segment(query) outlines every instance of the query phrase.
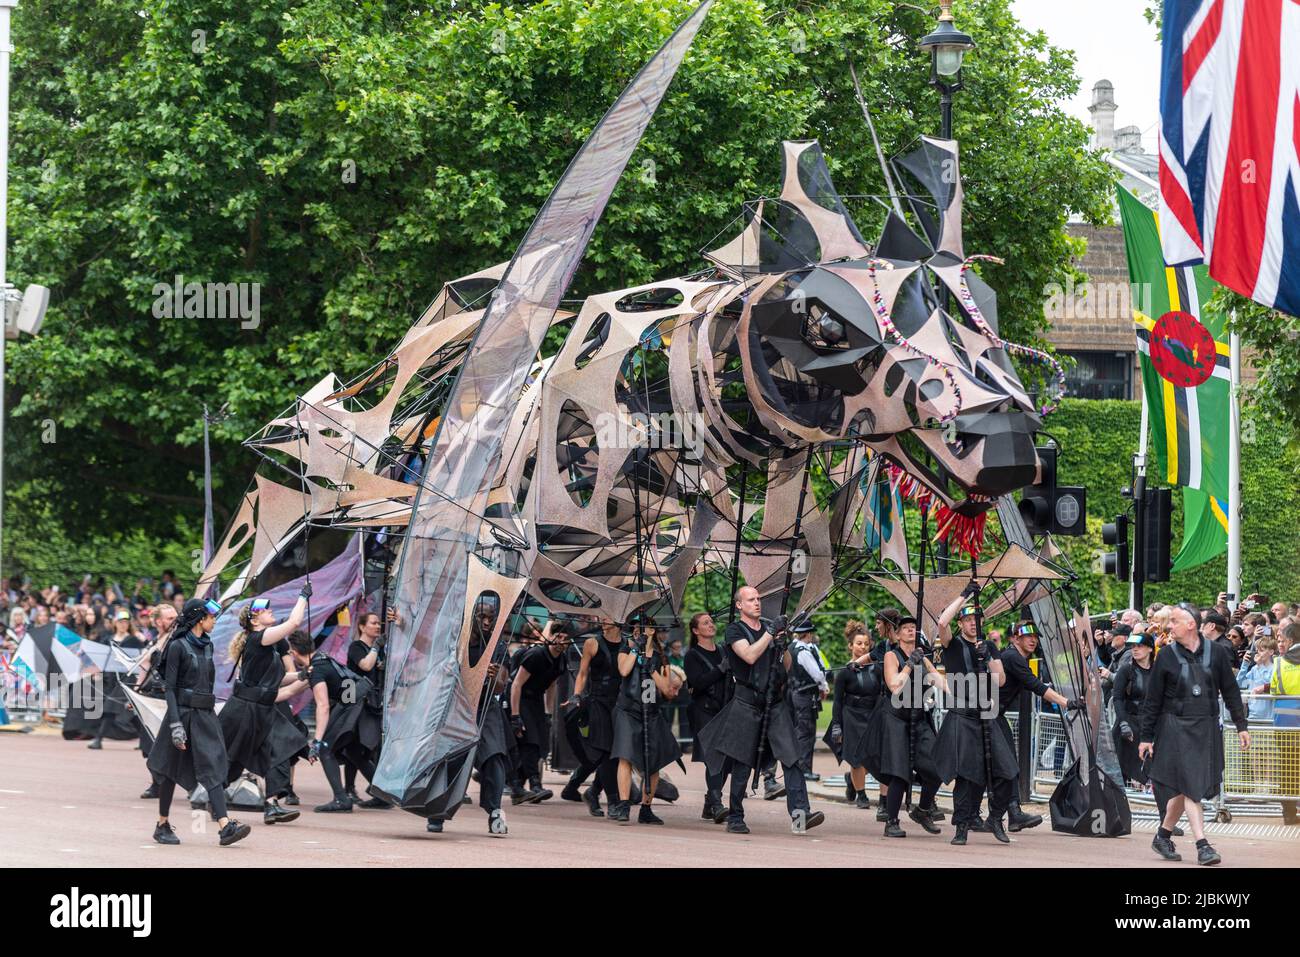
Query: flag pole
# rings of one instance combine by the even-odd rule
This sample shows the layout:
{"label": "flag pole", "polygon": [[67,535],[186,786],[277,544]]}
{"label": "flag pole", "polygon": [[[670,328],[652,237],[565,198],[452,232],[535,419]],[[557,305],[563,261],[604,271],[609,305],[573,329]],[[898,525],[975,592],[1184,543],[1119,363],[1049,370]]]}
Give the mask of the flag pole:
{"label": "flag pole", "polygon": [[[1147,398],[1144,384],[1140,384],[1141,392],[1141,407],[1140,430],[1138,450],[1134,458],[1135,473],[1139,477],[1145,477],[1146,471],[1146,455],[1149,431],[1149,415]],[[1137,608],[1137,576],[1135,572],[1138,562],[1134,560],[1130,562],[1129,575],[1130,586],[1128,604],[1130,608]],[[1135,491],[1143,487],[1145,483],[1135,481],[1134,486]],[[1139,368],[1139,378],[1142,373]]]}
{"label": "flag pole", "polygon": [[[1228,527],[1227,590],[1230,596],[1229,605],[1234,612],[1238,603],[1242,600],[1241,587],[1241,499],[1240,476],[1240,435],[1241,427],[1239,399],[1241,370],[1240,363],[1240,337],[1234,330],[1230,335],[1230,365],[1231,385],[1229,397],[1230,405],[1230,429],[1228,490],[1229,494]],[[1235,311],[1231,317],[1231,325],[1235,328],[1236,318]]]}

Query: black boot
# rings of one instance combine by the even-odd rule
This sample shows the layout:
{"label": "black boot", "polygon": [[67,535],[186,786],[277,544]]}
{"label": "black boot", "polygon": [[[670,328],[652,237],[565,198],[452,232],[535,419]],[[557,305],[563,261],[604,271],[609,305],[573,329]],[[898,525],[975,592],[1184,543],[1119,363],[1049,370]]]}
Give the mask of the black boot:
{"label": "black boot", "polygon": [[1043,820],[1041,815],[1025,813],[1019,806],[1014,804],[1009,807],[1008,814],[1008,830],[1013,833],[1038,826]]}
{"label": "black boot", "polygon": [[1221,857],[1213,847],[1207,842],[1203,841],[1197,843],[1197,852],[1198,854],[1197,863],[1201,865],[1218,865],[1221,861]]}
{"label": "black boot", "polygon": [[88,746],[87,744],[88,749],[97,750],[102,749],[102,738],[96,737]]}
{"label": "black boot", "polygon": [[148,800],[157,799],[159,795],[156,782],[152,782],[140,796],[141,799]]}
{"label": "black boot", "polygon": [[923,808],[927,813],[932,821],[939,823],[946,821],[946,813],[941,811],[935,803],[931,805]]}
{"label": "black boot", "polygon": [[919,806],[914,806],[909,812],[909,816],[912,820],[920,825],[927,833],[934,834],[938,834],[941,830],[939,826],[934,823],[928,812]]}
{"label": "black boot", "polygon": [[864,789],[864,791],[857,792],[854,802],[854,806],[859,809],[870,809],[871,803]]}
{"label": "black boot", "polygon": [[581,802],[583,798],[579,785],[575,780],[576,773],[568,781],[560,794],[562,800],[574,802]]}
{"label": "black boot", "polygon": [[597,818],[601,818],[605,816],[605,812],[601,809],[599,790],[594,784],[585,793],[584,800],[588,808],[590,815]]}
{"label": "black boot", "polygon": [[426,824],[426,831],[429,833],[443,833],[444,823],[441,819],[432,818],[428,818]]}
{"label": "black boot", "polygon": [[[357,806],[366,809],[378,810],[379,809],[392,809],[392,805],[380,798],[373,797],[361,802]],[[467,799],[461,803],[468,803],[468,797]]]}
{"label": "black boot", "polygon": [[986,828],[988,832],[993,835],[995,839],[1004,844],[1009,844],[1011,841],[1004,828],[1000,815],[995,817],[991,815],[988,819]]}
{"label": "black boot", "polygon": [[624,801],[619,801],[610,805],[609,816],[609,820],[621,824],[626,824],[630,823],[630,802]]}
{"label": "black boot", "polygon": [[650,805],[646,804],[641,804],[638,814],[638,824],[663,825],[664,821],[656,815],[654,813]]}
{"label": "black boot", "polygon": [[764,800],[772,801],[778,799],[786,794],[786,788],[783,783],[779,783],[774,776],[764,776],[764,792],[763,796]]}
{"label": "black boot", "polygon": [[522,787],[517,784],[513,784],[508,787],[512,805],[518,805],[533,802],[534,796],[531,792],[525,791]]}
{"label": "black boot", "polygon": [[713,822],[718,825],[726,824],[730,815],[729,807],[720,805],[715,808],[713,816]]}
{"label": "black boot", "polygon": [[851,803],[855,801],[858,795],[858,793],[854,787],[851,779],[846,775],[845,782],[845,788],[846,800]]}
{"label": "black boot", "polygon": [[949,844],[957,846],[962,846],[967,844],[968,826],[963,824],[956,825],[955,833]]}
{"label": "black boot", "polygon": [[887,823],[889,819],[888,811],[884,802],[882,801],[877,805],[876,821],[882,823]]}
{"label": "black boot", "polygon": [[890,838],[904,838],[907,836],[905,831],[901,827],[897,819],[886,821],[886,826],[884,830],[884,836]]}
{"label": "black boot", "polygon": [[294,792],[292,788],[289,788],[283,801],[283,805],[296,807],[299,806],[300,802],[298,795]]}
{"label": "black boot", "polygon": [[157,825],[153,834],[153,839],[158,843],[166,845],[179,845],[180,841],[170,823],[160,822]]}
{"label": "black boot", "polygon": [[555,792],[542,787],[540,778],[532,778],[530,781],[530,792],[532,795],[532,803],[540,803],[553,797]]}
{"label": "black boot", "polygon": [[264,808],[264,824],[288,823],[297,819],[300,815],[299,811],[283,807],[274,799],[267,802]]}
{"label": "black boot", "polygon": [[353,809],[352,803],[344,797],[338,797],[325,804],[317,806],[313,809],[315,813],[351,813]]}

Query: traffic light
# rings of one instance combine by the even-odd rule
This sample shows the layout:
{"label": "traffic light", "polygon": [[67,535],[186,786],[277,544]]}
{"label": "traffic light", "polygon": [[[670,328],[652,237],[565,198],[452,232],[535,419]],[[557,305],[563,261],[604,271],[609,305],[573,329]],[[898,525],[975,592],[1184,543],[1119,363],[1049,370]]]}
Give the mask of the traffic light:
{"label": "traffic light", "polygon": [[1171,572],[1171,524],[1172,496],[1170,488],[1150,488],[1146,490],[1144,517],[1144,562],[1145,580],[1149,582],[1168,582]]}
{"label": "traffic light", "polygon": [[1128,531],[1129,518],[1125,513],[1116,516],[1114,522],[1102,524],[1102,537],[1104,544],[1115,546],[1115,551],[1107,553],[1103,556],[1103,574],[1112,574],[1120,581],[1128,581],[1130,577],[1130,561]]}
{"label": "traffic light", "polygon": [[1077,486],[1057,487],[1057,462],[1058,450],[1054,445],[1036,448],[1040,463],[1040,481],[1023,489],[1018,507],[1027,528],[1031,534],[1040,535],[1050,532],[1055,535],[1082,535],[1086,533],[1086,488]]}

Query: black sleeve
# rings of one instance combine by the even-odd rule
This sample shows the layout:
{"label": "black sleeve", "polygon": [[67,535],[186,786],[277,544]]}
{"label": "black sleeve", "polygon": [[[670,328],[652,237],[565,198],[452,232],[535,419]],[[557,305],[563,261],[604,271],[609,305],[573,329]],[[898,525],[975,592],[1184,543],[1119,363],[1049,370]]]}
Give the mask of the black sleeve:
{"label": "black sleeve", "polygon": [[1113,675],[1112,699],[1117,724],[1121,722],[1126,722],[1132,725],[1134,720],[1128,713],[1126,700],[1127,690],[1132,678],[1132,666],[1128,663],[1123,663]]}
{"label": "black sleeve", "polygon": [[842,724],[842,717],[843,703],[847,694],[846,690],[851,665],[847,665],[836,672],[833,691],[832,714],[832,724]]}
{"label": "black sleeve", "polygon": [[179,678],[180,654],[176,641],[169,641],[164,653],[163,670],[165,686],[165,697],[167,705],[167,721],[169,725],[180,722],[179,708],[176,693]]}
{"label": "black sleeve", "polygon": [[1048,685],[1032,672],[1027,659],[1013,648],[1002,655],[1001,659],[1005,670],[1024,688],[1040,698],[1049,690]]}
{"label": "black sleeve", "polygon": [[[1162,712],[1166,686],[1170,679],[1170,671],[1169,662],[1177,653],[1171,648],[1166,648],[1157,658],[1148,677],[1147,692],[1143,708],[1141,733],[1139,737],[1140,742],[1153,742],[1159,718]],[[1177,681],[1176,674],[1173,680]]]}
{"label": "black sleeve", "polygon": [[327,661],[323,661],[318,657],[313,657],[311,664],[311,668],[309,678],[309,683],[314,692],[315,685],[323,683],[327,683],[328,679],[327,669],[331,667]]}
{"label": "black sleeve", "polygon": [[687,678],[687,685],[692,694],[706,691],[724,677],[724,673],[719,669],[713,666],[704,654],[692,646],[687,652],[684,658],[684,668]]}
{"label": "black sleeve", "polygon": [[364,674],[360,666],[360,661],[369,654],[369,650],[363,641],[355,640],[349,645],[347,657],[348,666],[352,670],[359,673]]}
{"label": "black sleeve", "polygon": [[727,627],[724,632],[724,640],[728,645],[742,639],[749,640],[750,636],[746,628],[738,621],[733,621]]}
{"label": "black sleeve", "polygon": [[1240,690],[1237,685],[1232,666],[1233,656],[1220,645],[1212,649],[1212,667],[1216,670],[1215,678],[1234,725],[1239,732],[1248,730],[1248,725]]}

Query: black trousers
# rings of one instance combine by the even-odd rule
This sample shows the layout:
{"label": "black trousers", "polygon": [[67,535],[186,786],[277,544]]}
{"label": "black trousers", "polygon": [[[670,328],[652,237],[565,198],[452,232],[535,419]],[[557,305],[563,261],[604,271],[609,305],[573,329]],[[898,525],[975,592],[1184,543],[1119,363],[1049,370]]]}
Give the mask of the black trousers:
{"label": "black trousers", "polygon": [[291,761],[287,760],[270,768],[266,778],[266,799],[275,800],[287,796],[291,786],[290,777]]}
{"label": "black trousers", "polygon": [[[890,821],[898,820],[903,801],[909,788],[909,782],[897,777],[886,776],[882,783],[887,786],[886,809]],[[927,783],[922,782],[918,807],[926,809],[933,809],[939,785],[938,782]]]}
{"label": "black trousers", "polygon": [[[743,804],[748,788],[753,769],[730,758],[723,765],[721,778],[730,775],[729,806],[729,820],[733,822],[744,822]],[[800,768],[782,764],[785,782],[787,811],[792,815],[799,810],[807,812],[810,808],[804,775]]]}
{"label": "black trousers", "polygon": [[519,757],[518,770],[518,781],[540,782],[541,749],[538,745],[520,740],[518,748]]}
{"label": "black trousers", "polygon": [[479,769],[479,806],[488,813],[501,808],[502,796],[506,783],[508,761],[505,754],[495,754],[482,763]]}
{"label": "black trousers", "polygon": [[725,773],[721,772],[716,775],[710,773],[705,765],[706,792],[705,805],[713,807],[722,806],[722,790],[725,780]]}
{"label": "black trousers", "polygon": [[[980,818],[980,806],[985,794],[985,786],[983,782],[974,782],[958,777],[954,789],[954,810],[953,821],[954,825],[974,826]],[[992,792],[989,798],[989,818],[998,818],[1005,814],[1008,806],[1015,798],[1015,779],[994,778]]]}
{"label": "black trousers", "polygon": [[[159,816],[165,818],[169,816],[176,786],[176,782],[170,779],[155,775],[154,779],[157,785],[159,793]],[[208,796],[208,804],[213,818],[219,820],[228,815],[225,791],[217,786]]]}

